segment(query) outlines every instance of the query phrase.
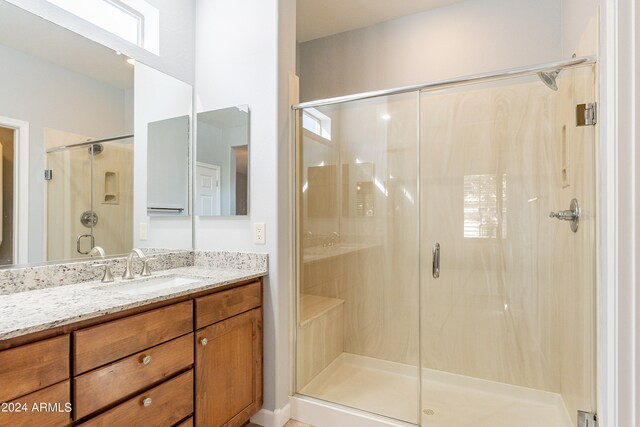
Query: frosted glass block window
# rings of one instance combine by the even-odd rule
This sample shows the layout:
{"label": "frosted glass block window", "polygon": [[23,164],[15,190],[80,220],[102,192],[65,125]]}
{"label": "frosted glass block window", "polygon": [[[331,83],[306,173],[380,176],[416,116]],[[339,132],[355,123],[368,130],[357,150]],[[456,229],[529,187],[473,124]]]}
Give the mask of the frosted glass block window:
{"label": "frosted glass block window", "polygon": [[502,180],[495,174],[483,174],[479,175],[464,175],[464,238],[489,238],[506,237],[506,192],[507,184],[506,175],[501,175]]}

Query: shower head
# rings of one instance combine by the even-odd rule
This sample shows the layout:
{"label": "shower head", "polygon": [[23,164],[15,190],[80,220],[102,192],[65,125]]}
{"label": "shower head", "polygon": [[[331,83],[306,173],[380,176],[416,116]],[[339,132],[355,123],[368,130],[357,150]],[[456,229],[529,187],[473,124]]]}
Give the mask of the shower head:
{"label": "shower head", "polygon": [[537,74],[538,76],[546,86],[555,91],[559,90],[558,89],[556,79],[559,74],[561,70],[559,68],[558,70],[539,72]]}
{"label": "shower head", "polygon": [[102,144],[97,143],[89,146],[88,150],[90,155],[96,155],[100,154],[103,150],[104,148]]}

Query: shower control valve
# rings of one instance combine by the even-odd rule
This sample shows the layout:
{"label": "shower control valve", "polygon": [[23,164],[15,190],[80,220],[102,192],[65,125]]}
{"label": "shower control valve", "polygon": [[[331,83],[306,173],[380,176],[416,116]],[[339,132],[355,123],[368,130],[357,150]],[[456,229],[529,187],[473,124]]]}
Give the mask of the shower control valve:
{"label": "shower control valve", "polygon": [[552,218],[556,218],[561,220],[570,221],[571,223],[570,225],[571,229],[574,233],[578,231],[579,220],[581,212],[577,199],[573,198],[571,201],[569,210],[564,210],[556,212],[550,212],[549,217]]}

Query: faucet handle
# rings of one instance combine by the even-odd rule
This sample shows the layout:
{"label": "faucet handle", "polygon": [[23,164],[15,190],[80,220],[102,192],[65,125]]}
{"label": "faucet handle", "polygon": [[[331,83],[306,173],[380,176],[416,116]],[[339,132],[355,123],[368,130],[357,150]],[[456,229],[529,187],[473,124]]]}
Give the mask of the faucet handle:
{"label": "faucet handle", "polygon": [[151,276],[151,271],[149,266],[149,262],[157,259],[154,257],[146,257],[142,260],[143,262],[143,266],[141,274],[144,277]]}
{"label": "faucet handle", "polygon": [[91,265],[94,267],[104,267],[104,273],[102,278],[101,281],[105,283],[113,282],[114,280],[111,270],[110,265],[106,263],[99,263]]}

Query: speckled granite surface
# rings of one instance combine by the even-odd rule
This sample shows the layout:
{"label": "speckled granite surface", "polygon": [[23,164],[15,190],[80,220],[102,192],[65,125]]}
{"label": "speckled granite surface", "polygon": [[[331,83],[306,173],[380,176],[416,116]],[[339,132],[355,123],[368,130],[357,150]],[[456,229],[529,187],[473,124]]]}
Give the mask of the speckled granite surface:
{"label": "speckled granite surface", "polygon": [[261,253],[224,252],[220,251],[194,251],[194,265],[215,268],[245,269],[262,270],[267,270],[268,266],[267,254]]}
{"label": "speckled granite surface", "polygon": [[[233,252],[178,251],[152,255],[158,258],[150,264],[154,275],[150,278],[140,278],[125,281],[120,278],[125,266],[125,257],[108,259],[116,278],[115,282],[106,284],[99,281],[102,275],[102,268],[97,268],[92,265],[106,260],[96,260],[0,270],[0,340],[27,334],[149,304],[168,299],[227,285],[236,282],[268,275],[267,255]],[[187,283],[165,288],[156,285],[145,287],[143,282],[150,279],[169,278],[177,275],[192,281]],[[141,263],[136,259],[135,272],[141,271]]]}
{"label": "speckled granite surface", "polygon": [[96,281],[46,288],[0,296],[0,340],[11,338],[60,326],[173,298],[267,275],[267,270],[220,269],[201,267],[183,267],[181,268],[164,270],[153,275],[151,279],[175,276],[194,278],[194,282],[163,289],[155,289],[151,286],[141,292],[127,293],[117,289],[121,286],[131,287],[144,286],[145,279],[123,280],[119,278],[108,284]]}
{"label": "speckled granite surface", "polygon": [[[76,283],[98,280],[102,277],[104,267],[95,267],[94,264],[105,263],[109,264],[115,277],[123,275],[127,257],[115,257],[106,259],[94,258],[85,260],[61,263],[5,269],[0,269],[0,295],[3,295]],[[175,251],[171,252],[155,253],[150,256],[156,259],[150,262],[150,266],[153,271],[189,266],[193,266],[193,251]],[[142,269],[142,264],[136,256],[134,263],[134,269],[138,272]]]}

